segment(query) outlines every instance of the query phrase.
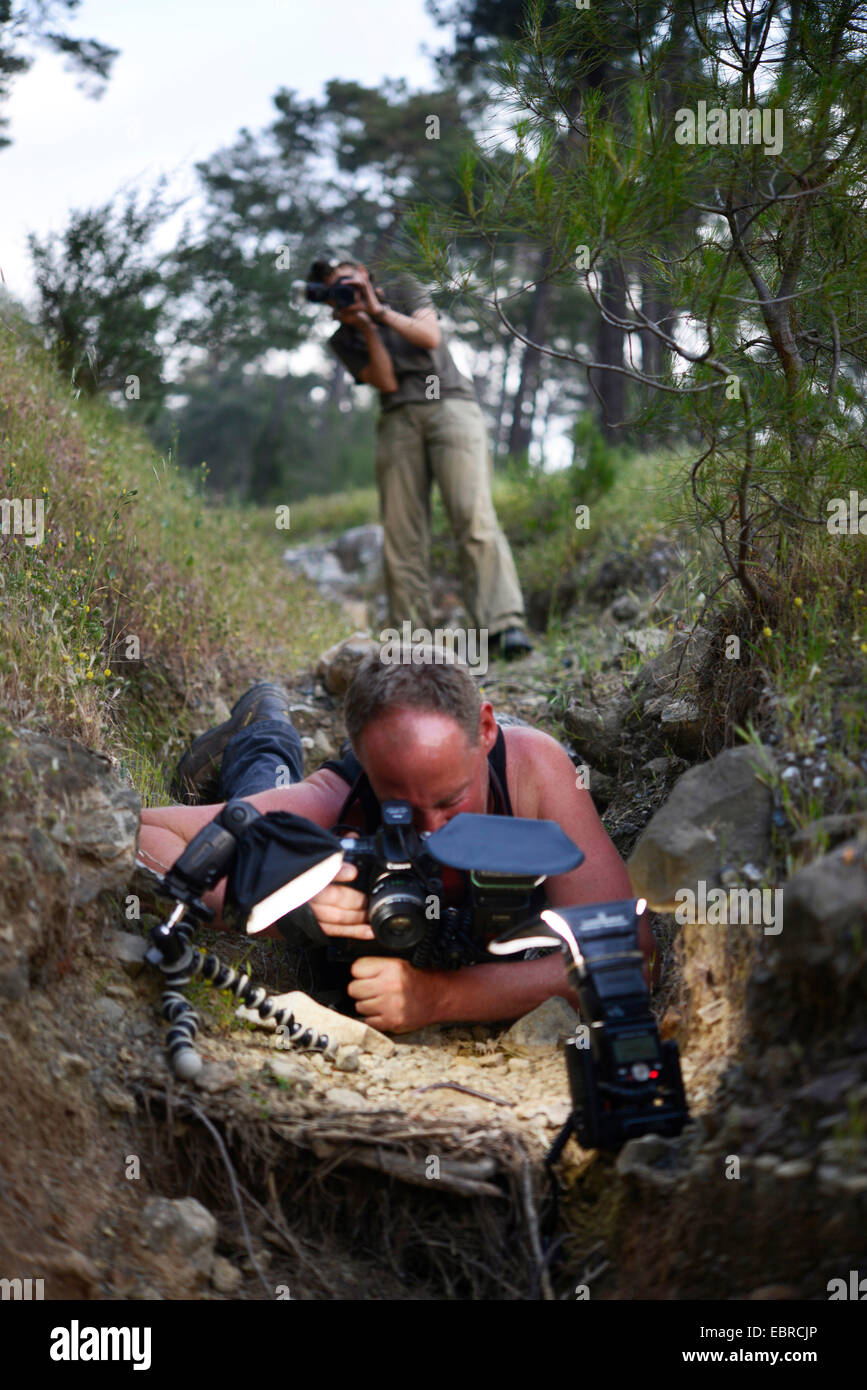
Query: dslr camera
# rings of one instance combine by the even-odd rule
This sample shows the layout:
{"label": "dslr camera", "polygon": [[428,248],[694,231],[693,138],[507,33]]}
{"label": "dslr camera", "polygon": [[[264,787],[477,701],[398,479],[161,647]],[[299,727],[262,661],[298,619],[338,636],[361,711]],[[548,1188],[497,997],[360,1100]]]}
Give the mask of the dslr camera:
{"label": "dslr camera", "polygon": [[305,299],[309,302],[319,304],[328,304],[341,311],[349,308],[359,300],[358,287],[357,283],[347,276],[340,276],[330,286],[320,281],[304,282]]}
{"label": "dslr camera", "polygon": [[[583,856],[555,823],[463,814],[434,833],[419,834],[414,828],[412,806],[406,801],[393,800],[382,802],[382,826],[370,837],[341,839],[344,860],[357,865],[358,875],[352,885],[368,897],[368,919],[375,935],[375,946],[368,943],[332,943],[333,958],[351,959],[356,954],[379,954],[404,957],[418,968],[451,969],[485,960],[485,944],[492,936],[538,915],[546,901],[542,884],[547,875],[578,866]],[[442,866],[463,870],[468,891],[460,907],[443,905]]]}

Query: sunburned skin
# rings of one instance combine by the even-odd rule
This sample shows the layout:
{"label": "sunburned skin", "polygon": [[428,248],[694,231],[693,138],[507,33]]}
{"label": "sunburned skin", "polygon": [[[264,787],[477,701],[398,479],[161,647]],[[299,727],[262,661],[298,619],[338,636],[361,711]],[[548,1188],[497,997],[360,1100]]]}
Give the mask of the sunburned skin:
{"label": "sunburned skin", "polygon": [[[386,711],[365,727],[356,751],[378,800],[401,799],[413,805],[415,829],[433,832],[462,812],[484,813],[493,809],[487,760],[499,731],[490,702],[480,708],[478,741],[474,745],[457,722],[443,713],[400,707]],[[406,960],[363,956],[353,962],[349,993],[361,1018],[380,1030],[404,1033],[435,1022],[494,1021],[521,1015],[555,994],[577,1006],[560,954],[533,961],[485,964],[447,972],[415,970]],[[584,851],[585,861],[574,871],[547,880],[546,891],[551,906],[570,906],[633,896],[625,865],[601,824],[588,790],[577,785],[576,770],[564,749],[545,733],[527,727],[504,727],[508,789],[514,816],[554,820]],[[261,812],[288,810],[328,828],[336,824],[347,795],[347,783],[330,769],[320,769],[300,783],[263,792],[247,799]],[[152,808],[142,811],[140,850],[144,861],[162,870],[175,861],[185,845],[223,806]],[[335,881],[310,901],[325,935],[372,941],[364,896],[350,886],[357,867],[344,863]],[[226,880],[204,899],[219,911]],[[654,943],[646,922],[640,944],[649,960]]]}

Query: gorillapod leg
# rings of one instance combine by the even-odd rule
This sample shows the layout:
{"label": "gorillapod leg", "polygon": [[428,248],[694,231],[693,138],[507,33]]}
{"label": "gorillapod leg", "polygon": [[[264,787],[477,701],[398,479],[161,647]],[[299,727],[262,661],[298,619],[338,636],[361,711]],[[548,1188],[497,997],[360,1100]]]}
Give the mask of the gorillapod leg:
{"label": "gorillapod leg", "polygon": [[181,1080],[192,1080],[201,1070],[202,1062],[193,1044],[198,1031],[198,1015],[181,989],[199,974],[217,989],[232,993],[246,1006],[257,1011],[262,1019],[272,1019],[285,1030],[290,1046],[307,1051],[326,1052],[330,1038],[298,1022],[290,1010],[281,1006],[260,986],[255,986],[247,974],[221,962],[215,954],[195,949],[190,944],[191,927],[183,923],[176,929],[182,936],[185,948],[177,961],[159,965],[165,980],[161,1014],[171,1023],[165,1042],[172,1069]]}

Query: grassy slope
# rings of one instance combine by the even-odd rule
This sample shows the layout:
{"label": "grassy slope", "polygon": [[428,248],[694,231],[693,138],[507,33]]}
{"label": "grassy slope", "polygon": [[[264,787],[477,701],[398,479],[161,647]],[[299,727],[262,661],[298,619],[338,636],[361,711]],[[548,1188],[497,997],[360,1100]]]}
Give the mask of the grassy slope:
{"label": "grassy slope", "polygon": [[274,510],[210,506],[205,498],[206,474],[192,479],[161,458],[129,418],[104,402],[74,398],[24,324],[4,302],[0,332],[0,496],[45,500],[45,537],[41,545],[27,546],[22,537],[0,536],[0,596],[3,636],[0,652],[0,712],[7,723],[26,724],[75,738],[118,759],[147,801],[167,800],[163,769],[182,742],[189,696],[203,679],[232,699],[253,678],[279,678],[308,666],[311,654],[348,632],[346,622],[304,582],[289,578],[279,562],[288,534],[276,528]]}

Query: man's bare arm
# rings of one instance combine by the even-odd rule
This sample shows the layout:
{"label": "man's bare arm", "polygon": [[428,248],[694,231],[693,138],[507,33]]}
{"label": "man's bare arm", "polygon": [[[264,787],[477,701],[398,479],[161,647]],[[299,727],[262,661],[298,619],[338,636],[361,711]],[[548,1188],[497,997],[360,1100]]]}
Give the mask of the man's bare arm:
{"label": "man's bare arm", "polygon": [[[199,831],[212,821],[223,808],[224,802],[203,806],[188,807],[184,806],[146,808],[142,810],[139,849],[143,862],[161,874],[165,873]],[[287,787],[275,788],[246,798],[261,814],[281,809],[305,817],[326,828],[336,823],[347,792],[346,784],[337,774],[325,769],[316,772],[302,782]],[[222,879],[213,890],[204,895],[205,904],[217,912],[214,926],[221,927],[226,880]]]}

